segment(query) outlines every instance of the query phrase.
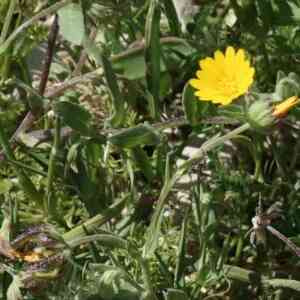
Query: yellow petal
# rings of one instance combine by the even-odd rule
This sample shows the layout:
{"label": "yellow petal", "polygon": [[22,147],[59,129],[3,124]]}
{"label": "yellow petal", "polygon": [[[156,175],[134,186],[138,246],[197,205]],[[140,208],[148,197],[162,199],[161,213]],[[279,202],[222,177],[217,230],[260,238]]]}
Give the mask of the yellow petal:
{"label": "yellow petal", "polygon": [[239,63],[243,63],[245,60],[245,53],[243,49],[239,49],[237,52],[236,57],[236,62]]}
{"label": "yellow petal", "polygon": [[199,65],[201,69],[205,69],[211,67],[209,66],[214,66],[214,60],[212,58],[208,57],[208,58],[203,59],[199,61]]}
{"label": "yellow petal", "polygon": [[225,57],[226,55],[226,59],[230,59],[230,60],[234,59],[235,55],[235,51],[233,47],[229,46],[228,48],[227,46]]}
{"label": "yellow petal", "polygon": [[217,68],[215,61],[211,58],[208,58],[201,60],[199,63],[201,70],[205,70],[205,72],[209,72],[213,74],[215,75],[213,76],[217,76],[219,72],[219,68]]}
{"label": "yellow petal", "polygon": [[242,76],[238,76],[238,83],[241,89],[247,91],[251,84],[253,83],[255,70],[253,69],[255,68],[249,68],[243,67],[245,68],[241,68],[240,72],[244,75]]}
{"label": "yellow petal", "polygon": [[203,71],[201,70],[196,72],[196,76],[197,76],[199,80],[204,81],[208,80],[209,81],[214,81],[216,77],[217,76],[213,73],[209,71]]}
{"label": "yellow petal", "polygon": [[297,96],[293,96],[285,100],[279,104],[274,107],[273,116],[279,118],[281,118],[285,116],[288,112],[291,109],[300,102],[300,100]]}
{"label": "yellow petal", "polygon": [[213,73],[209,72],[200,71],[196,73],[198,74],[197,75],[198,79],[201,83],[202,84],[207,87],[214,88],[216,86],[219,77],[215,76]]}
{"label": "yellow petal", "polygon": [[217,65],[222,66],[224,65],[224,60],[225,58],[222,52],[218,50],[214,53],[215,62]]}
{"label": "yellow petal", "polygon": [[209,95],[206,95],[199,91],[197,91],[196,93],[195,91],[195,96],[197,96],[200,100],[205,101],[210,101],[212,100]]}
{"label": "yellow petal", "polygon": [[198,89],[199,84],[199,80],[197,79],[190,79],[189,82],[190,85],[196,89]]}

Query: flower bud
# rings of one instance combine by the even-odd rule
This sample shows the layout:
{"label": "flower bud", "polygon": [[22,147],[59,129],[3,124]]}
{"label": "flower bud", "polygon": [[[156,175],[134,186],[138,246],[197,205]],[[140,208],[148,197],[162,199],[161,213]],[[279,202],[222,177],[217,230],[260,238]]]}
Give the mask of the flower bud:
{"label": "flower bud", "polygon": [[263,100],[259,100],[253,103],[249,108],[246,114],[249,124],[254,128],[259,130],[264,129],[273,125],[274,125],[277,120],[282,118],[286,116],[289,110],[290,110],[296,105],[300,102],[300,99],[296,96],[293,96],[272,107],[269,102]]}
{"label": "flower bud", "polygon": [[273,115],[273,109],[269,102],[261,100],[258,100],[253,103],[249,108],[246,114],[249,124],[254,128],[259,130],[264,129],[271,126],[275,123],[275,118]]}

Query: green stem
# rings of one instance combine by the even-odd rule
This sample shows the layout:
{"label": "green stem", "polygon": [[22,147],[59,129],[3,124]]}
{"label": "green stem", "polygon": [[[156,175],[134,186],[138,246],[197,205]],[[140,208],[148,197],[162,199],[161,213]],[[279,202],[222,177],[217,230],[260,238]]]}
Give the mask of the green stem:
{"label": "green stem", "polygon": [[24,23],[15,30],[6,40],[6,41],[0,44],[0,55],[4,54],[3,53],[10,45],[16,38],[19,34],[20,34],[26,29],[32,25],[37,22],[39,22],[40,19],[52,14],[56,12],[56,11],[72,2],[72,0],[63,0],[43,10]]}
{"label": "green stem", "polygon": [[[29,197],[39,205],[41,204],[41,196],[30,179],[25,173],[23,170],[16,166],[13,166],[16,168],[14,168],[19,180],[19,182],[27,196]],[[0,122],[0,143],[7,158],[12,161],[16,161],[14,154],[11,148],[7,137],[3,129],[4,127]]]}
{"label": "green stem", "polygon": [[249,129],[250,127],[250,123],[246,123],[228,133],[223,136],[218,137],[210,139],[208,142],[204,143],[196,153],[188,160],[180,166],[179,171],[186,170],[188,170],[191,165],[195,162],[200,160],[201,159],[211,150],[217,147],[227,141],[237,136],[241,133]]}
{"label": "green stem", "polygon": [[180,166],[172,177],[167,179],[165,182],[158,200],[158,203],[154,214],[152,218],[151,223],[148,230],[148,237],[146,242],[144,246],[144,256],[149,257],[153,254],[158,244],[158,240],[162,219],[162,212],[167,200],[167,198],[171,190],[179,178],[191,167],[193,163],[202,159],[207,153],[209,151],[219,146],[225,142],[235,137],[241,133],[247,130],[251,127],[249,123],[244,124],[221,137],[215,137],[211,139],[207,142],[203,144],[197,152],[188,160]]}
{"label": "green stem", "polygon": [[147,291],[147,295],[145,298],[148,300],[157,300],[157,299],[152,282],[151,278],[148,264],[148,260],[144,258],[139,255],[137,258],[141,266],[143,279],[146,291]]}
{"label": "green stem", "polygon": [[49,160],[48,171],[47,182],[46,193],[44,199],[44,209],[45,215],[49,215],[49,210],[54,213],[56,206],[54,202],[55,197],[52,197],[53,180],[54,178],[56,166],[56,162],[58,155],[59,151],[60,139],[61,125],[61,121],[59,116],[56,116],[55,121],[54,143],[53,144]]}
{"label": "green stem", "polygon": [[12,18],[15,8],[18,3],[18,1],[16,0],[11,0],[10,3],[10,5],[7,12],[5,19],[5,21],[2,28],[0,39],[0,44],[2,44],[5,40],[8,33]]}
{"label": "green stem", "polygon": [[257,139],[256,148],[254,151],[255,168],[254,177],[258,182],[263,183],[264,181],[264,179],[262,167],[262,152],[263,154],[262,141],[259,139]]}

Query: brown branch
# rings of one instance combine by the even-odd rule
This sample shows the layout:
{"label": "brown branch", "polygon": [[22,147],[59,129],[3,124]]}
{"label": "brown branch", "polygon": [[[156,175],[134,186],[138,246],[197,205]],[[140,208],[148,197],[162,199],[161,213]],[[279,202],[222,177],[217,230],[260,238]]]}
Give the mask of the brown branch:
{"label": "brown branch", "polygon": [[[55,14],[54,20],[51,27],[50,32],[48,37],[47,50],[42,73],[40,81],[39,90],[38,90],[40,95],[43,96],[45,92],[46,87],[48,80],[51,65],[52,61],[57,37],[59,28],[58,23],[58,18]],[[10,140],[12,143],[20,134],[24,132],[31,127],[34,122],[36,118],[41,112],[41,108],[33,108],[32,106],[31,111],[28,112]],[[6,158],[2,150],[0,153],[0,161]],[[17,145],[13,144],[11,146],[13,150]]]}
{"label": "brown branch", "polygon": [[50,33],[48,37],[48,43],[46,55],[43,68],[43,72],[41,76],[39,88],[38,90],[40,95],[43,96],[45,91],[48,80],[50,69],[51,64],[53,59],[54,51],[57,37],[59,29],[58,20],[58,16],[56,15],[55,14],[54,18],[50,31]]}

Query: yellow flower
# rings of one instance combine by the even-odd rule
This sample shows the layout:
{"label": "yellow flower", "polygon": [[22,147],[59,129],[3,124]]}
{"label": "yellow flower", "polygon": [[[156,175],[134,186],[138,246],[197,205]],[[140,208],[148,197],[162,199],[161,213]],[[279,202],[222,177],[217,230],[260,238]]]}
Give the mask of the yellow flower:
{"label": "yellow flower", "polygon": [[300,102],[300,100],[297,96],[293,96],[285,100],[279,104],[275,106],[272,114],[274,117],[281,118],[285,116],[289,110]]}
{"label": "yellow flower", "polygon": [[225,54],[218,50],[214,53],[214,59],[210,57],[200,60],[199,63],[201,69],[196,72],[197,79],[191,79],[190,84],[197,90],[195,94],[200,100],[207,101],[211,101],[217,104],[226,105],[230,104],[233,100],[246,93],[253,81],[254,73],[254,68],[250,67],[250,62],[246,59],[244,49],[239,49],[236,53],[233,47],[227,47]]}

